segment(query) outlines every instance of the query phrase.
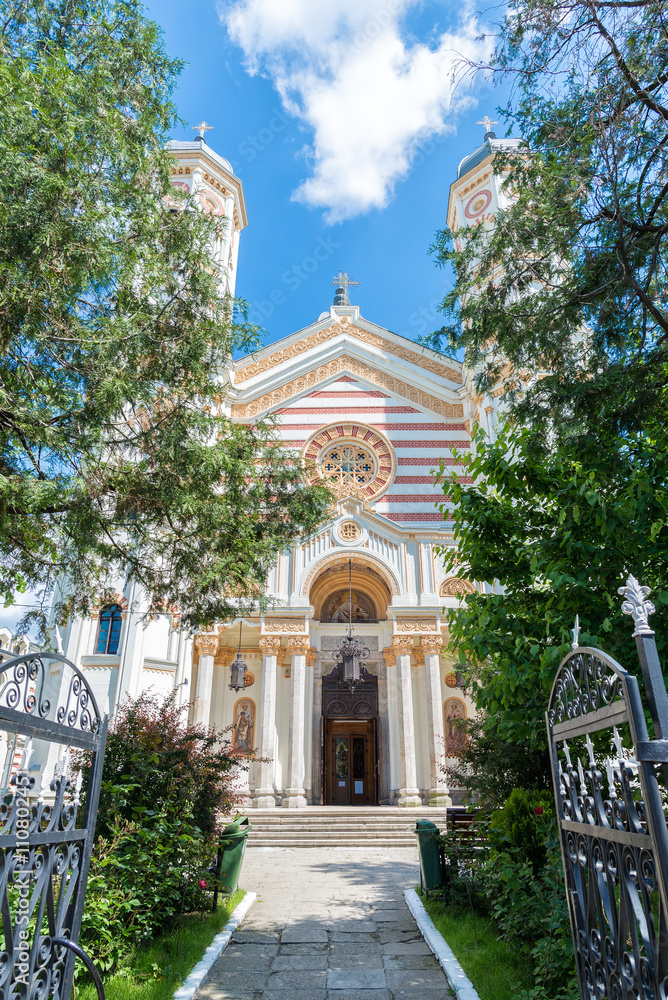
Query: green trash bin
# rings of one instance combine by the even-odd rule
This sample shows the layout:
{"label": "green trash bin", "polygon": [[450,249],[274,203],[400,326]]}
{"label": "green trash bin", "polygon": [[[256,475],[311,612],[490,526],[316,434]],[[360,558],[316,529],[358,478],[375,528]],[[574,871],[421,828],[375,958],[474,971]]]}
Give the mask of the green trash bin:
{"label": "green trash bin", "polygon": [[247,817],[238,817],[222,831],[221,840],[228,841],[219,851],[218,880],[221,890],[225,893],[234,892],[237,886],[248,836],[253,828]]}
{"label": "green trash bin", "polygon": [[418,846],[420,866],[421,889],[427,890],[441,887],[443,883],[440,860],[439,844],[437,839],[440,834],[439,828],[431,820],[421,819],[416,822],[415,832],[418,839]]}

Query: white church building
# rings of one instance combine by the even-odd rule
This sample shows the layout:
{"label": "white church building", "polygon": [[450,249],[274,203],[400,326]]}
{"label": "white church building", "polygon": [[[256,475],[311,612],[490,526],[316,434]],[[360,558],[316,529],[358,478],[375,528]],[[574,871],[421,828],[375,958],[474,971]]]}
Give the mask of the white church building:
{"label": "white church building", "polygon": [[[453,720],[474,710],[447,652],[447,611],[478,584],[446,573],[441,552],[455,545],[442,487],[434,484],[440,462],[457,470],[455,451],[467,452],[476,421],[492,428],[500,399],[475,395],[471,374],[461,364],[378,326],[349,301],[344,277],[333,304],[304,328],[250,356],[230,364],[226,408],[232,420],[246,423],[270,415],[276,418],[286,446],[301,453],[309,476],[326,478],[337,497],[330,519],[314,537],[300,539],[274,563],[266,584],[271,610],[193,637],[180,628],[178,611],[145,620],[141,595],[133,583],[119,589],[91,618],[72,620],[63,632],[63,652],[85,672],[100,704],[112,712],[125,699],[150,689],[162,695],[175,690],[178,704],[189,704],[192,720],[231,731],[238,748],[256,748],[264,762],[253,762],[245,780],[248,806],[298,808],[314,805],[448,806],[458,796],[448,786],[441,766],[461,736]],[[204,209],[226,217],[229,224],[217,252],[234,294],[241,233],[248,223],[242,183],[230,166],[201,139],[171,143],[175,183],[197,195]],[[492,163],[497,139],[488,131],[481,147],[463,161],[450,190],[447,224],[453,232],[472,223],[491,225],[504,197]],[[333,650],[350,626],[368,650],[360,683],[350,688]],[[240,646],[248,670],[244,691],[230,689],[230,666]]]}

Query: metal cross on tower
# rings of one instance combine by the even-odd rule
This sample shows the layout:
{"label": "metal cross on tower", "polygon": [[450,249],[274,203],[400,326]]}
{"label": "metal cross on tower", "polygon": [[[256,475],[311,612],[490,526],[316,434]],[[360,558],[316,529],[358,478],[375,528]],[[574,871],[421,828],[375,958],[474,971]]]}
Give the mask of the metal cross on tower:
{"label": "metal cross on tower", "polygon": [[355,286],[359,286],[360,282],[350,278],[349,274],[340,270],[338,275],[332,279],[332,284],[337,287],[343,288],[347,296],[348,287]]}
{"label": "metal cross on tower", "polygon": [[192,130],[198,131],[198,137],[205,139],[204,133],[209,130],[214,128],[203,120],[198,125],[192,126]]}
{"label": "metal cross on tower", "polygon": [[487,115],[481,120],[476,123],[485,127],[486,133],[492,132],[492,126],[499,123],[496,121],[492,121]]}

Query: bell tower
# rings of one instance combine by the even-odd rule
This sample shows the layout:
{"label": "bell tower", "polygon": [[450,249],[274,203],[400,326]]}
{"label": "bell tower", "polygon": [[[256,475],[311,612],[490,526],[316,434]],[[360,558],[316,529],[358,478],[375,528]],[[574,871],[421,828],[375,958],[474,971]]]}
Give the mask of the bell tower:
{"label": "bell tower", "polygon": [[240,234],[248,222],[242,181],[235,175],[230,163],[211,148],[206,141],[205,135],[212,127],[203,121],[193,128],[200,133],[191,141],[169,141],[167,147],[173,158],[172,183],[190,194],[201,209],[225,220],[224,229],[214,248],[214,255],[222,270],[225,279],[221,285],[221,294],[235,294]]}

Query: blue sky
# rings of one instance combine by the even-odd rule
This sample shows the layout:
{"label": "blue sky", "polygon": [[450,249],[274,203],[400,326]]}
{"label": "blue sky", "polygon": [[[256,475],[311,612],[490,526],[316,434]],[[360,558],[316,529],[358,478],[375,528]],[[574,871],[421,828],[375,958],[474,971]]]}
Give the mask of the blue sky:
{"label": "blue sky", "polygon": [[[250,222],[241,239],[237,293],[252,305],[252,318],[266,329],[269,343],[313,322],[332,300],[331,278],[342,268],[362,283],[350,295],[368,319],[412,339],[442,325],[437,307],[452,277],[436,267],[428,252],[436,230],[445,224],[448,191],[460,160],[482,142],[483,129],[475,123],[486,113],[492,117],[502,95],[480,79],[451,93],[452,52],[484,56],[486,43],[475,39],[481,28],[461,3],[395,0],[229,0],[222,5],[209,0],[155,0],[147,5],[148,14],[161,25],[169,54],[186,60],[174,101],[189,127],[203,119],[215,127],[206,137],[213,148],[229,160],[245,187]],[[187,139],[195,134],[188,126],[173,136]]]}

